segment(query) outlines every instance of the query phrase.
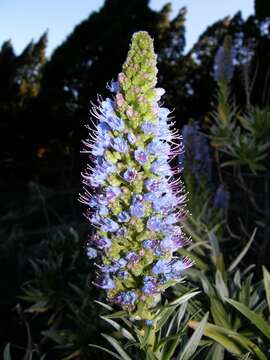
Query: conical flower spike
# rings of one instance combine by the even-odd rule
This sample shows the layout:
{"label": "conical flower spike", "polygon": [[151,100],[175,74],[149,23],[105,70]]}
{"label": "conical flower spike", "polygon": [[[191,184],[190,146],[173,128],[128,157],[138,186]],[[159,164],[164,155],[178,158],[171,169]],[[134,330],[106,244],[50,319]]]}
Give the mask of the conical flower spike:
{"label": "conical flower spike", "polygon": [[86,215],[97,231],[89,240],[87,251],[90,258],[97,257],[96,264],[98,273],[95,285],[106,290],[108,301],[117,304],[137,318],[151,319],[154,308],[160,300],[161,293],[181,279],[183,271],[191,265],[191,261],[178,257],[177,252],[187,241],[181,226],[185,210],[185,196],[183,186],[177,174],[182,170],[178,167],[172,168],[169,163],[171,159],[183,151],[179,135],[172,127],[169,109],[159,106],[159,101],[165,90],[156,87],[157,77],[156,58],[153,47],[153,41],[145,31],[133,34],[130,50],[117,81],[112,81],[108,87],[114,95],[106,100],[99,99],[99,104],[91,111],[98,121],[88,140],[84,141],[93,162],[82,176],[86,191],[79,199],[89,207]]}

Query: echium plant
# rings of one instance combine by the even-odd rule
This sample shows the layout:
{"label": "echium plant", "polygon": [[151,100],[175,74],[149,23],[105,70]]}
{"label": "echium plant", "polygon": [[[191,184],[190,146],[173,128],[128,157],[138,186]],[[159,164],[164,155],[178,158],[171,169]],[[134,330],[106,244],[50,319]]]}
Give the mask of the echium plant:
{"label": "echium plant", "polygon": [[169,162],[183,150],[180,137],[173,129],[169,109],[160,106],[159,101],[165,90],[156,87],[157,79],[156,57],[153,47],[153,41],[147,32],[138,32],[133,35],[129,52],[117,81],[112,81],[108,87],[113,94],[112,98],[100,99],[98,105],[93,108],[92,114],[98,121],[88,140],[84,142],[90,155],[91,162],[82,176],[86,190],[79,200],[88,206],[86,215],[90,222],[96,229],[96,233],[90,237],[87,246],[87,251],[90,258],[96,258],[97,275],[95,285],[106,290],[107,299],[110,303],[118,305],[136,319],[153,320],[153,309],[160,301],[162,292],[179,281],[184,270],[191,266],[191,260],[177,256],[177,252],[188,240],[183,233],[181,224],[186,211],[185,206],[186,197],[183,185],[178,175],[181,170],[180,166],[172,167]]}

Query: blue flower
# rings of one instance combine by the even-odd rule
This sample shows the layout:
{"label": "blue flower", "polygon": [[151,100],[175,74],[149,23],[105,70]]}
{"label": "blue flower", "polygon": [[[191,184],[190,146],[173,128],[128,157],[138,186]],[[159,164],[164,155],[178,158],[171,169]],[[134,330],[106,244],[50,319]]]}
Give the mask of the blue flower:
{"label": "blue flower", "polygon": [[136,138],[134,134],[130,132],[129,132],[127,136],[127,138],[130,144],[133,145],[136,143]]}
{"label": "blue flower", "polygon": [[134,181],[137,175],[137,171],[134,169],[130,167],[124,172],[123,176],[126,181],[130,182]]}
{"label": "blue flower", "polygon": [[152,269],[152,272],[155,274],[165,274],[170,272],[171,270],[171,265],[169,260],[165,259],[161,259],[157,261]]}
{"label": "blue flower", "polygon": [[163,249],[165,251],[171,251],[173,252],[179,249],[183,246],[183,241],[181,237],[176,235],[167,235],[160,243],[161,249]]}
{"label": "blue flower", "polygon": [[98,237],[98,239],[96,241],[96,245],[101,249],[109,248],[110,247],[112,243],[110,239],[106,237]]}
{"label": "blue flower", "polygon": [[111,115],[107,117],[105,121],[106,121],[112,130],[117,131],[122,131],[124,129],[125,125],[123,120],[117,116],[115,115]]}
{"label": "blue flower", "polygon": [[144,122],[141,126],[142,131],[146,134],[154,134],[156,130],[156,125],[150,122],[146,122],[148,121]]}
{"label": "blue flower", "polygon": [[135,194],[134,196],[133,194],[132,200],[132,204],[134,204],[138,202],[142,202],[144,199],[143,195],[139,194]]}
{"label": "blue flower", "polygon": [[117,218],[119,222],[128,222],[130,219],[130,217],[127,211],[122,211],[122,212],[118,214]]}
{"label": "blue flower", "polygon": [[171,169],[168,163],[163,159],[159,159],[152,163],[150,170],[155,174],[161,176],[171,176],[172,174]]}
{"label": "blue flower", "polygon": [[115,284],[113,280],[107,275],[106,275],[102,278],[97,278],[96,281],[95,285],[100,288],[110,290],[115,288]]}
{"label": "blue flower", "polygon": [[135,150],[134,154],[135,160],[141,165],[143,165],[147,162],[148,158],[147,153],[142,149],[138,149],[136,150]]}
{"label": "blue flower", "polygon": [[160,107],[159,109],[159,113],[158,114],[159,118],[163,120],[167,120],[169,113],[170,115],[170,110],[167,108]]}
{"label": "blue flower", "polygon": [[137,300],[138,296],[134,291],[127,291],[125,292],[121,292],[121,293],[117,295],[116,299],[116,303],[117,303],[123,306],[123,305],[130,306],[134,305],[135,301]]}
{"label": "blue flower", "polygon": [[119,259],[116,263],[116,264],[120,270],[121,269],[123,268],[127,265],[127,261],[124,259],[123,258]]}
{"label": "blue flower", "polygon": [[98,254],[96,249],[95,249],[91,247],[87,247],[87,255],[89,259],[91,259],[96,258]]}
{"label": "blue flower", "polygon": [[105,193],[105,196],[108,202],[111,202],[121,194],[121,191],[119,187],[112,186],[108,186]]}
{"label": "blue flower", "polygon": [[151,154],[160,156],[160,155],[164,156],[168,156],[170,152],[170,148],[169,144],[160,140],[156,138],[155,137],[147,146],[147,151]]}
{"label": "blue flower", "polygon": [[114,221],[108,218],[104,218],[103,220],[103,224],[101,226],[101,230],[105,231],[106,232],[115,232],[117,231],[119,227],[118,223],[117,223]]}
{"label": "blue flower", "polygon": [[111,144],[113,148],[117,151],[121,153],[126,153],[128,149],[128,144],[126,140],[121,137],[117,137],[112,140],[112,144]]}
{"label": "blue flower", "polygon": [[107,84],[107,88],[113,93],[118,93],[120,90],[120,86],[118,81],[114,81],[112,80],[110,84],[111,85]]}
{"label": "blue flower", "polygon": [[157,279],[153,277],[149,276],[145,276],[143,280],[143,285],[142,290],[145,295],[152,295],[157,293]]}
{"label": "blue flower", "polygon": [[108,208],[106,206],[102,205],[101,207],[100,205],[99,211],[99,215],[103,216],[107,216],[109,212]]}
{"label": "blue flower", "polygon": [[149,193],[145,194],[144,199],[149,202],[152,203],[156,201],[157,200],[158,200],[156,193],[151,192],[147,192]]}
{"label": "blue flower", "polygon": [[136,202],[130,207],[130,211],[131,215],[137,218],[141,218],[144,217],[145,213],[145,209],[143,204],[142,203],[137,201],[138,202]]}
{"label": "blue flower", "polygon": [[117,274],[118,277],[122,279],[127,279],[129,275],[130,274],[126,271],[119,271]]}
{"label": "blue flower", "polygon": [[[101,112],[105,117],[105,118],[111,115],[114,115],[114,111],[115,105],[114,101],[108,98],[106,98],[106,100],[101,102],[101,106],[100,110]],[[103,120],[105,120],[104,118]]]}
{"label": "blue flower", "polygon": [[152,216],[152,218],[151,216],[147,222],[147,228],[151,231],[157,232],[162,231],[162,219],[158,217],[154,216]]}
{"label": "blue flower", "polygon": [[158,243],[157,240],[151,239],[147,239],[149,240],[144,240],[142,243],[143,247],[148,250],[154,250]]}
{"label": "blue flower", "polygon": [[127,232],[127,229],[123,227],[122,227],[118,229],[116,234],[118,235],[116,236],[122,237],[126,236]]}

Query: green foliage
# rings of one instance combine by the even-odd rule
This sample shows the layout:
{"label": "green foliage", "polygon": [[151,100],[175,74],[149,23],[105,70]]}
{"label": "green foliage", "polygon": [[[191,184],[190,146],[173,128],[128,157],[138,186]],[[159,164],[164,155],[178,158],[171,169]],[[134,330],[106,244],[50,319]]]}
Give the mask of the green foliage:
{"label": "green foliage", "polygon": [[[149,360],[170,360],[174,355],[180,360],[185,360],[192,359],[200,344],[200,340],[203,334],[203,330],[207,321],[208,314],[203,318],[199,327],[193,334],[189,340],[186,335],[187,321],[187,315],[186,310],[188,301],[198,295],[198,292],[186,292],[175,301],[167,302],[159,306],[152,324],[148,325],[141,321],[135,321],[130,319],[125,312],[122,311],[103,316],[102,319],[109,323],[117,332],[110,335],[102,334],[114,349],[116,353],[106,348],[92,344],[91,346],[101,349],[110,354],[117,359],[128,360],[135,358]],[[112,311],[106,304],[98,303]]]}

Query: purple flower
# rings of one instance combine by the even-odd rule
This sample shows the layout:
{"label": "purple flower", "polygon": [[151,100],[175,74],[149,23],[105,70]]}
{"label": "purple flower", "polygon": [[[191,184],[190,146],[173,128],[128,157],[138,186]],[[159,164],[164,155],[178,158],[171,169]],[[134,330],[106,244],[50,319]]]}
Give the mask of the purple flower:
{"label": "purple flower", "polygon": [[130,182],[134,181],[137,175],[137,171],[134,169],[129,167],[124,173],[123,176],[126,181]]}
{"label": "purple flower", "polygon": [[152,218],[151,216],[147,222],[147,227],[150,231],[154,231],[158,232],[162,230],[162,219],[158,217],[154,216],[152,216]]}
{"label": "purple flower", "polygon": [[152,295],[157,293],[157,279],[153,277],[149,276],[145,276],[143,280],[143,285],[142,290],[145,295]]}
{"label": "purple flower", "polygon": [[108,202],[112,202],[117,197],[121,194],[121,191],[119,187],[112,186],[108,186],[110,187],[107,187],[105,194],[105,196]]}
{"label": "purple flower", "polygon": [[126,153],[128,149],[128,144],[126,140],[121,137],[117,137],[112,140],[112,147],[117,151],[121,153]]}
{"label": "purple flower", "polygon": [[168,235],[170,236],[166,236],[160,243],[161,249],[163,249],[165,251],[171,251],[173,252],[177,250],[183,246],[183,241],[180,236],[174,235]]}
{"label": "purple flower", "polygon": [[148,240],[144,240],[142,244],[145,249],[150,250],[154,250],[158,243],[157,240],[150,239]]}
{"label": "purple flower", "polygon": [[123,237],[127,234],[127,229],[123,227],[122,227],[118,229],[116,234],[118,235],[116,236]]}
{"label": "purple flower", "polygon": [[147,153],[142,149],[138,149],[136,150],[135,150],[134,154],[135,160],[141,165],[143,165],[147,162],[148,158]]}
{"label": "purple flower", "polygon": [[97,246],[101,249],[104,249],[110,247],[112,243],[110,239],[106,237],[97,237],[96,241],[95,241]]}
{"label": "purple flower", "polygon": [[115,301],[117,304],[127,306],[133,306],[138,297],[138,295],[133,291],[125,291],[127,292],[122,292],[116,296]]}
{"label": "purple flower", "polygon": [[122,211],[122,212],[118,214],[117,218],[119,222],[128,222],[130,219],[130,217],[127,211]]}
{"label": "purple flower", "polygon": [[133,202],[135,203],[131,206],[130,211],[131,215],[137,218],[141,218],[144,217],[145,213],[145,209],[143,204],[142,203],[137,201],[138,202]]}
{"label": "purple flower", "polygon": [[115,284],[113,280],[107,275],[106,275],[102,278],[103,277],[99,277],[97,278],[95,283],[94,284],[98,287],[103,288],[101,289],[106,289],[108,290],[113,289],[115,288]]}
{"label": "purple flower", "polygon": [[118,230],[119,226],[116,222],[108,218],[104,218],[103,221],[103,225],[102,223],[101,230],[102,230],[106,232],[116,232]]}
{"label": "purple flower", "polygon": [[138,261],[140,259],[139,255],[134,252],[130,252],[126,255],[126,259],[129,260],[127,261],[133,263]]}

